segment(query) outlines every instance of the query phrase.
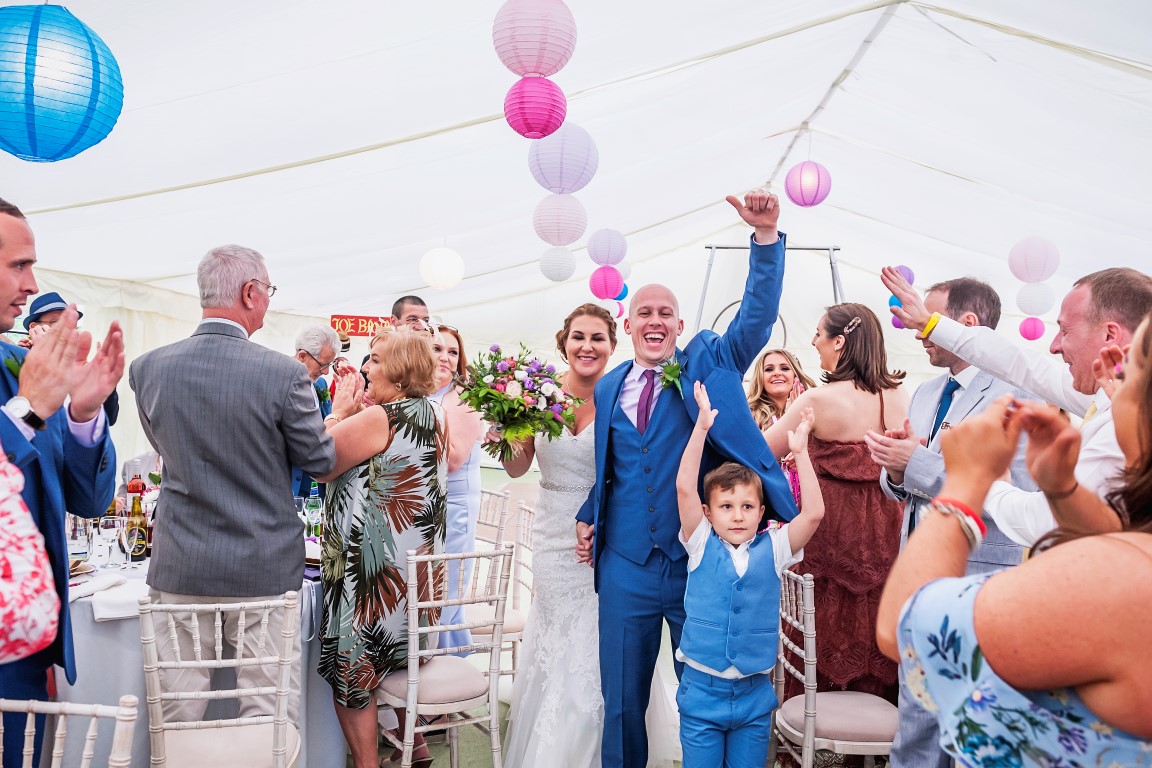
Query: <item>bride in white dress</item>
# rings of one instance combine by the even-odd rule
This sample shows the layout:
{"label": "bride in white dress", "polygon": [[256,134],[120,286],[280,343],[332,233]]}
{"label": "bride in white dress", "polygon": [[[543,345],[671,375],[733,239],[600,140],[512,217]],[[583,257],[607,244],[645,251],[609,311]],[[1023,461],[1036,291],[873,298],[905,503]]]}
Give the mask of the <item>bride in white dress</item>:
{"label": "bride in white dress", "polygon": [[[584,304],[571,313],[557,336],[557,346],[570,367],[562,380],[563,389],[586,401],[576,412],[575,433],[567,432],[554,441],[527,441],[516,458],[504,464],[511,477],[523,475],[536,457],[542,475],[533,531],[533,571],[535,595],[529,615],[513,690],[508,739],[503,751],[507,768],[599,768],[603,711],[598,654],[598,607],[591,568],[575,561],[575,515],[594,482],[595,463],[593,387],[603,374],[616,342],[615,319],[597,304]],[[648,713],[649,766],[670,766],[679,757],[678,718],[658,666]]]}

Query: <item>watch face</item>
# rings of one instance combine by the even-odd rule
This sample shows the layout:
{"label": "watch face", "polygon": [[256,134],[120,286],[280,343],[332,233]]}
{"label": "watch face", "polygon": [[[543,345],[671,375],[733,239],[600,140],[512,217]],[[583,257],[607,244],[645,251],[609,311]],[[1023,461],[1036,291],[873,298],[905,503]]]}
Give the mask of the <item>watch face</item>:
{"label": "watch face", "polygon": [[17,396],[12,398],[7,402],[6,406],[13,416],[22,419],[32,412],[30,403],[26,398]]}

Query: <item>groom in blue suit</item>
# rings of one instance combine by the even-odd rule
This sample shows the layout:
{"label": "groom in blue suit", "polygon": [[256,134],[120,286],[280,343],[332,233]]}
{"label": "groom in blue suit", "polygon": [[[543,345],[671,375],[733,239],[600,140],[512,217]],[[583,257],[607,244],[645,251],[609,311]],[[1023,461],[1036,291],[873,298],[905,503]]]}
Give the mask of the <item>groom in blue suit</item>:
{"label": "groom in blue suit", "polygon": [[777,317],[784,268],[785,236],[777,231],[779,208],[777,198],[762,191],[748,194],[743,202],[727,197],[746,223],[754,227],[748,278],[740,308],[723,336],[703,330],[681,352],[675,342],[684,329],[676,297],[663,285],[645,285],[633,294],[624,328],[634,342],[635,358],[604,376],[595,387],[596,483],[577,515],[577,556],[594,565],[599,607],[601,685],[606,709],[601,759],[604,768],[635,768],[647,764],[647,739],[644,719],[662,631],[661,621],[668,621],[673,647],[678,647],[685,618],[686,551],[680,541],[675,476],[697,415],[695,400],[680,393],[692,391],[693,381],[703,380],[719,412],[702,463],[702,475],[725,459],[753,468],[762,477],[769,514],[786,521],[797,514],[790,488],[750,413],[742,383],[743,375],[767,340]]}
{"label": "groom in blue suit", "polygon": [[[70,684],[76,679],[67,595],[69,565],[65,530],[66,511],[88,518],[102,515],[115,491],[116,460],[102,407],[124,371],[123,335],[115,322],[90,362],[91,334],[77,332],[78,311],[69,305],[49,333],[39,339],[31,351],[0,341],[0,442],[9,459],[24,475],[23,499],[44,538],[61,606],[58,635],[51,645],[27,658],[0,665],[0,699],[48,699],[48,673],[53,665],[61,665]],[[0,199],[0,333],[10,330],[28,297],[39,292],[32,270],[36,258],[33,234],[19,209]],[[21,765],[24,715],[4,715],[4,768]],[[35,764],[39,763],[44,717],[36,717]]]}

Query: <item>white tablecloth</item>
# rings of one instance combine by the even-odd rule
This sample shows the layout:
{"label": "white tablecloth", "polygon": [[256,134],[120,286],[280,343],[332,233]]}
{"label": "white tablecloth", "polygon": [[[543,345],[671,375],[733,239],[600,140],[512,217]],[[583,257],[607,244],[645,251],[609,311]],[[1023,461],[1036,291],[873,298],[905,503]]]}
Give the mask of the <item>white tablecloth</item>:
{"label": "white tablecloth", "polygon": [[[116,705],[121,695],[131,694],[140,699],[133,744],[133,768],[147,768],[151,759],[138,618],[95,622],[90,597],[74,601],[70,607],[78,676],[75,686],[68,685],[61,670],[57,668],[58,700],[82,703]],[[301,720],[299,724],[302,742],[298,768],[343,768],[346,764],[346,746],[334,709],[331,688],[316,672],[320,649],[317,633],[322,600],[320,583],[305,581],[301,591]],[[103,725],[97,742],[94,765],[105,765],[111,748],[112,728]],[[69,728],[66,753],[81,755],[84,728]],[[208,711],[211,718],[216,707],[236,706],[234,702],[212,702]],[[131,579],[143,579],[145,570],[119,572]]]}

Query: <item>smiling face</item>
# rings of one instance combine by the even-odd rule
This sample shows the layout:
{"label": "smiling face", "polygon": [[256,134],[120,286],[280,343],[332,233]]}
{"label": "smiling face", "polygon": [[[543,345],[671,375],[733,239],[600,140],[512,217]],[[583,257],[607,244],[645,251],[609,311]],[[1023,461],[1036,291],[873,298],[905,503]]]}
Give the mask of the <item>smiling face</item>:
{"label": "smiling face", "polygon": [[819,354],[821,370],[831,372],[836,370],[844,340],[843,335],[830,336],[826,328],[829,317],[825,314],[820,320],[812,344]]}
{"label": "smiling face", "polygon": [[1076,391],[1086,394],[1096,393],[1098,385],[1092,372],[1092,364],[1099,356],[1100,349],[1115,339],[1110,339],[1107,323],[1091,318],[1091,286],[1081,285],[1070,291],[1061,304],[1058,320],[1058,331],[1050,347],[1051,354],[1060,354],[1069,367]]}
{"label": "smiling face", "polygon": [[36,258],[34,237],[26,221],[8,214],[0,214],[0,332],[11,330],[17,317],[21,316],[28,297],[38,293],[38,287],[32,271]]}
{"label": "smiling face", "polygon": [[[935,367],[948,368],[953,374],[958,373],[969,365],[953,353],[934,344],[928,339],[921,338],[921,342],[928,356],[930,364]],[[952,317],[947,313],[948,291],[929,291],[922,302],[929,313],[939,313],[943,316]]]}
{"label": "smiling face", "polygon": [[753,539],[764,511],[759,488],[747,483],[738,483],[728,490],[718,486],[710,492],[708,503],[703,506],[704,513],[719,537],[734,546],[738,546]]}
{"label": "smiling face", "polygon": [[403,396],[402,391],[397,387],[395,382],[389,380],[381,363],[381,356],[383,345],[378,339],[372,345],[369,357],[362,370],[366,374],[368,382],[364,397],[375,404],[390,402]]}
{"label": "smiling face", "polygon": [[578,376],[595,380],[601,376],[614,349],[610,337],[608,325],[602,318],[591,315],[581,315],[572,319],[568,335],[564,345],[565,352],[571,371]]}
{"label": "smiling face", "polygon": [[1151,361],[1148,356],[1152,350],[1149,322],[1145,319],[1138,328],[1134,337],[1124,365],[1124,382],[1113,395],[1112,406],[1117,441],[1130,466],[1138,465],[1140,458],[1152,449],[1152,401]]}
{"label": "smiling face", "polygon": [[796,373],[788,359],[780,353],[767,354],[762,363],[761,373],[764,390],[772,400],[785,400],[790,395],[796,379]]}
{"label": "smiling face", "polygon": [[634,346],[635,361],[646,368],[655,367],[675,354],[677,337],[683,332],[683,322],[679,315],[678,301],[668,288],[660,285],[647,285],[638,290],[630,303],[629,315],[624,322],[624,330],[631,336]]}
{"label": "smiling face", "polygon": [[444,387],[451,381],[453,376],[458,373],[460,362],[460,343],[458,339],[451,331],[442,330],[432,338],[432,348],[437,360],[436,378],[438,387]]}

